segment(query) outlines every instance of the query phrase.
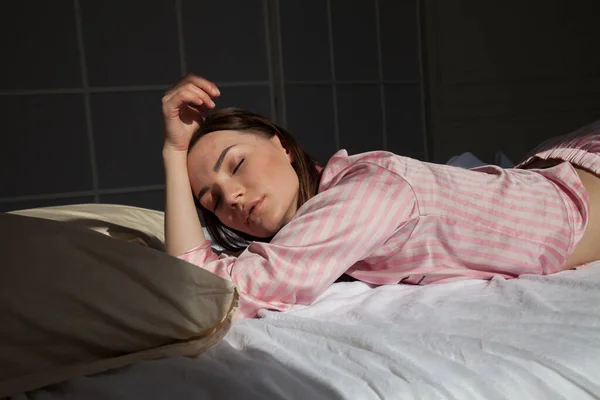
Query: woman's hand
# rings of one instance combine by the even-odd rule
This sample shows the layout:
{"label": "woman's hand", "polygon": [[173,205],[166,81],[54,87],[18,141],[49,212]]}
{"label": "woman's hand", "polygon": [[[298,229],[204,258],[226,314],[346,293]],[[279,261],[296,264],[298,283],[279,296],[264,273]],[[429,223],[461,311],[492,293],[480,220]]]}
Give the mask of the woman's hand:
{"label": "woman's hand", "polygon": [[171,150],[187,152],[190,140],[192,136],[198,129],[208,114],[209,110],[216,106],[212,99],[218,97],[220,93],[215,84],[201,77],[189,74],[167,91],[162,99],[162,108],[165,126],[165,142],[164,146],[166,150]]}

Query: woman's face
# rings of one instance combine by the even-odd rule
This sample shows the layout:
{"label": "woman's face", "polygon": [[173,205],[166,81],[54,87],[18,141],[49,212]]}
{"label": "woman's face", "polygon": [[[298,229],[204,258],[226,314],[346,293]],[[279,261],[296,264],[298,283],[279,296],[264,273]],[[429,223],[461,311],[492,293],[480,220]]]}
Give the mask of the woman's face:
{"label": "woman's face", "polygon": [[254,236],[264,238],[273,236],[296,214],[299,189],[298,177],[291,164],[293,160],[276,135],[269,139],[254,133],[225,130],[210,133],[200,138],[189,154],[187,164],[189,177],[194,195],[203,207],[213,212],[222,223],[228,227]]}

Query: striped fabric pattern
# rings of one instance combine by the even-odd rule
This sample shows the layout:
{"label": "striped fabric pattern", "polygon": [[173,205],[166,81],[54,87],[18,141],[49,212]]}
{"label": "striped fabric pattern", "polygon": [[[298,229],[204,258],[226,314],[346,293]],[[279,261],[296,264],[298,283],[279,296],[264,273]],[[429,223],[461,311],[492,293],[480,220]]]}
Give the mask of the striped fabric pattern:
{"label": "striped fabric pattern", "polygon": [[[423,162],[385,152],[371,152],[350,156],[342,149],[331,158],[324,170],[318,194],[301,207],[294,218],[268,243],[253,242],[239,257],[214,254],[208,241],[179,257],[234,282],[240,293],[240,317],[255,317],[259,309],[286,311],[296,304],[310,304],[344,273],[374,285],[403,283],[418,284],[444,283],[466,278],[489,279],[495,276],[513,278],[523,274],[550,274],[558,271],[584,233],[588,218],[587,193],[572,165],[567,162],[542,170],[506,169],[490,166],[469,170]],[[599,156],[588,149],[596,150],[596,135],[572,138],[572,144],[580,147],[542,150],[541,156],[585,162],[585,166],[600,170]]]}
{"label": "striped fabric pattern", "polygon": [[600,120],[597,120],[569,134],[550,139],[534,149],[530,153],[517,167],[521,169],[537,159],[548,160],[563,160],[571,163],[590,172],[600,175]]}

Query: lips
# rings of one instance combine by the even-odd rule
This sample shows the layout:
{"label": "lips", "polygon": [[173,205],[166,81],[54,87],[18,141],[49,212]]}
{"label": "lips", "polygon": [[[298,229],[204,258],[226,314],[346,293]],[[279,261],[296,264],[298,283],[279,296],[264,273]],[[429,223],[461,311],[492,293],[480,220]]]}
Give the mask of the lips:
{"label": "lips", "polygon": [[247,226],[249,224],[250,220],[250,219],[256,212],[259,208],[262,203],[263,199],[264,198],[260,198],[250,203],[244,211],[244,218]]}

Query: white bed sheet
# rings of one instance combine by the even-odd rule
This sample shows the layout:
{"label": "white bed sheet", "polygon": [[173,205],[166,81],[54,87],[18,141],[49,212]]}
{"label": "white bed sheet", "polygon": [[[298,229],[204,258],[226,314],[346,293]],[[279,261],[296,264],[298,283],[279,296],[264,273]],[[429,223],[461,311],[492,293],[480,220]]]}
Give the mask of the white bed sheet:
{"label": "white bed sheet", "polygon": [[516,280],[464,281],[441,285],[417,286],[394,285],[372,288],[360,282],[335,284],[310,307],[299,306],[287,313],[263,312],[263,319],[237,321],[222,343],[196,359],[176,358],[144,362],[115,372],[92,377],[82,377],[29,395],[36,399],[354,399],[600,399],[600,263],[586,268],[548,276],[523,276]]}

